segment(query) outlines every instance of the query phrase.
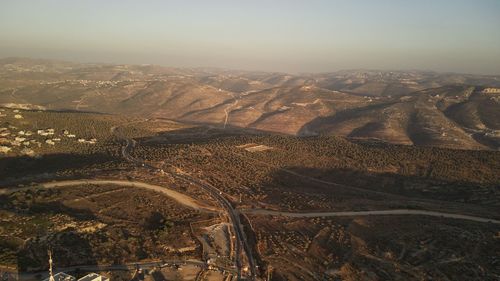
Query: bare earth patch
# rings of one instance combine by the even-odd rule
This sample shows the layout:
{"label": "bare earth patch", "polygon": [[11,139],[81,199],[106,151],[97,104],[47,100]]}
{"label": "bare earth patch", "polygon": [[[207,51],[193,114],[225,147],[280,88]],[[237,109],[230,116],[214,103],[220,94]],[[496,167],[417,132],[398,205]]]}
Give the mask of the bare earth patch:
{"label": "bare earth patch", "polygon": [[249,143],[243,145],[237,146],[237,148],[241,148],[249,152],[259,152],[269,150],[274,148],[265,145],[261,145],[253,143]]}

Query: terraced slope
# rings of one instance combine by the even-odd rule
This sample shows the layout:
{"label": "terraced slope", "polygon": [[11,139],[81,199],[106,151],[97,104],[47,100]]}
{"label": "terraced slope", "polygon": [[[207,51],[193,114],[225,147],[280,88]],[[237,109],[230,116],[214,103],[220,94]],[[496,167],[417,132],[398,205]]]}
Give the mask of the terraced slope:
{"label": "terraced slope", "polygon": [[294,75],[279,73],[232,71],[216,69],[181,69],[152,66],[82,64],[24,59],[2,59],[0,63],[0,105],[29,108],[102,112],[171,119],[178,121],[208,124],[221,127],[241,127],[286,134],[301,135],[331,134],[359,138],[374,138],[394,143],[471,149],[500,148],[500,93],[483,93],[484,87],[500,87],[500,77],[424,72],[342,71],[334,73]]}

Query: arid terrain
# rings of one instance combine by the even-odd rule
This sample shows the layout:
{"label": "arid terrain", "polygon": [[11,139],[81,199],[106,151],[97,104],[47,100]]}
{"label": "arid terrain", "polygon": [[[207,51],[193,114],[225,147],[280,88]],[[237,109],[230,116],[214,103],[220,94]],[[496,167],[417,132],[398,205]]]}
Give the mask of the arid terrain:
{"label": "arid terrain", "polygon": [[104,113],[133,115],[143,118],[163,118],[177,121],[211,125],[223,128],[232,127],[302,136],[323,135],[336,135],[354,138],[375,139],[397,144],[409,144],[464,149],[498,149],[500,145],[500,77],[496,76],[425,72],[421,71],[386,71],[364,70],[341,71],[332,73],[295,75],[280,73],[252,72],[197,68],[193,69],[168,68],[151,65],[80,64],[67,62],[14,58],[0,59],[0,104],[8,107],[73,111],[84,111]]}
{"label": "arid terrain", "polygon": [[500,281],[500,0],[464,1],[317,0],[313,1],[130,1],[0,0],[0,281]]}
{"label": "arid terrain", "polygon": [[444,148],[444,143],[419,146],[393,144],[373,138],[348,138],[326,134],[304,137],[212,122],[204,124],[175,121],[161,117],[99,112],[56,111],[31,105],[25,109],[1,108],[0,203],[0,271],[26,280],[38,280],[47,274],[47,249],[52,248],[56,269],[80,276],[88,272],[99,272],[116,280],[335,280],[498,280],[500,243],[500,153],[474,141],[475,150]]}

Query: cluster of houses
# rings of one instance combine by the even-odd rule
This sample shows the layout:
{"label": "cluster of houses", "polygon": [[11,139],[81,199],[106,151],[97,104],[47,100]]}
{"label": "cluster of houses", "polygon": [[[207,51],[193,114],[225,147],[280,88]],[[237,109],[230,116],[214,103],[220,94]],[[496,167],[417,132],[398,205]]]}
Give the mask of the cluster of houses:
{"label": "cluster of houses", "polygon": [[493,93],[497,94],[500,93],[500,88],[495,88],[492,87],[488,88],[483,89],[483,91],[481,92],[489,94]]}
{"label": "cluster of houses", "polygon": [[[26,138],[32,135],[32,133],[28,131],[29,132],[20,131],[15,135],[11,135],[11,130],[17,128],[13,126],[6,127],[0,128],[0,153],[7,153],[11,151],[13,147],[19,147],[23,146],[23,149],[21,150],[21,154],[30,155],[30,156],[34,155],[34,151],[28,147],[32,145],[36,145],[40,146],[41,144],[37,140],[31,139]],[[10,139],[6,138],[10,136]]]}
{"label": "cluster of houses", "polygon": [[90,144],[94,144],[98,141],[96,140],[98,139],[92,138],[89,140],[87,140],[83,138],[79,138],[78,141],[79,143]]}
{"label": "cluster of houses", "polygon": [[[148,75],[149,78],[132,79],[132,78],[128,79],[114,80],[94,80],[80,79],[53,81],[43,81],[38,84],[41,85],[57,85],[61,84],[80,85],[87,87],[87,86],[104,87],[112,87],[116,86],[122,82],[148,82],[167,81],[167,78],[184,79],[188,77],[193,77],[193,75],[166,75],[150,77],[153,75]],[[132,71],[128,71],[132,76],[137,74],[141,75],[143,73]],[[261,83],[260,81],[256,81],[257,83]]]}
{"label": "cluster of houses", "polygon": [[[29,130],[18,130],[16,126],[8,125],[5,127],[0,127],[0,154],[7,154],[17,147],[21,155],[34,156],[35,152],[32,148],[36,147],[40,148],[43,144],[51,146],[54,146],[62,140],[61,138],[75,139],[77,143],[84,144],[90,144],[92,145],[97,143],[97,139],[93,138],[89,139],[79,138],[74,134],[67,130],[63,130],[59,136],[56,136],[56,131],[54,128],[38,129],[34,132]],[[5,117],[5,109],[0,109],[0,117]],[[23,118],[21,114],[16,114],[13,118],[19,119]],[[13,113],[19,113],[19,110],[14,110]],[[44,140],[39,138],[44,136]],[[14,117],[20,115],[20,118]]]}
{"label": "cluster of houses", "polygon": [[[23,117],[20,113],[19,115],[19,110],[15,110],[12,112],[17,113],[14,116],[15,119],[23,119]],[[2,112],[5,112],[5,109],[1,109],[0,112],[0,117],[5,117],[8,116],[4,113]]]}
{"label": "cluster of houses", "polygon": [[81,278],[77,279],[73,276],[65,273],[64,272],[60,272],[56,274],[45,279],[43,280],[46,281],[107,281],[111,280],[107,277],[100,275],[96,273],[91,273]]}
{"label": "cluster of houses", "polygon": [[38,84],[43,85],[50,85],[65,84],[76,85],[89,86],[94,85],[98,87],[102,87],[117,86],[117,84],[122,81],[120,81],[102,80],[104,81],[98,80],[66,80],[62,81],[59,81],[41,82]]}
{"label": "cluster of houses", "polygon": [[60,272],[56,274],[53,274],[53,263],[52,254],[50,250],[48,251],[49,257],[49,277],[43,280],[44,281],[107,281],[111,280],[107,277],[100,275],[96,273],[91,273],[77,280],[74,276],[67,274],[63,272]]}

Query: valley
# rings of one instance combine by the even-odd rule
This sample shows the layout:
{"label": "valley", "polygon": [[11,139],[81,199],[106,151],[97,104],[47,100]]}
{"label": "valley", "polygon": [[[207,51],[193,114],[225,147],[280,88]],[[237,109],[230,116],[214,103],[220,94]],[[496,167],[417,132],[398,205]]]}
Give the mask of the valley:
{"label": "valley", "polygon": [[[56,258],[56,268],[77,275],[92,271],[120,280],[139,278],[193,280],[263,280],[357,280],[377,276],[390,279],[426,279],[463,278],[493,280],[500,274],[497,269],[500,195],[498,188],[500,165],[498,152],[489,150],[460,150],[436,147],[399,145],[377,140],[326,135],[302,137],[218,124],[197,124],[157,118],[112,114],[4,108],[3,125],[9,132],[5,146],[12,147],[0,159],[0,213],[2,237],[0,261],[3,270],[26,280],[34,280],[47,273],[46,250],[51,247]],[[27,138],[18,144],[10,143],[20,136]],[[34,151],[28,155],[22,151],[27,148]]]}
{"label": "valley", "polygon": [[8,107],[72,111],[80,111],[132,115],[142,118],[161,118],[182,122],[210,125],[224,128],[229,127],[303,136],[322,135],[337,135],[351,138],[376,139],[397,144],[432,146],[463,149],[498,149],[500,136],[499,95],[495,90],[500,88],[500,80],[495,76],[409,71],[394,72],[367,70],[340,71],[335,73],[294,75],[279,73],[232,71],[217,69],[183,69],[144,65],[81,64],[65,62],[12,58],[0,60],[0,104]]}
{"label": "valley", "polygon": [[268,1],[123,1],[5,0],[0,2],[0,281],[500,281],[500,16],[500,1],[383,1],[364,0]]}

